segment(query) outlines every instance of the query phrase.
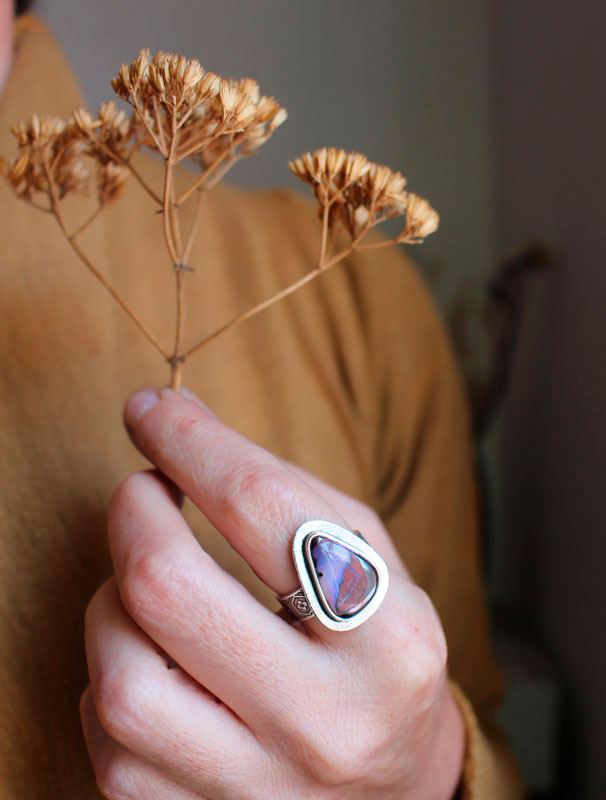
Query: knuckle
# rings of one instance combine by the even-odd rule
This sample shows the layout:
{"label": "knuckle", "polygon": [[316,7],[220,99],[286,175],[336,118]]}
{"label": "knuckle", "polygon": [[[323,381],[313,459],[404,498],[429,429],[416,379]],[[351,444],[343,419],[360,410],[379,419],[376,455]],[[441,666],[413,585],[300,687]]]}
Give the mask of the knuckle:
{"label": "knuckle", "polygon": [[96,771],[96,777],[97,785],[102,796],[108,800],[131,800],[133,790],[131,770],[123,754],[113,753]]}
{"label": "knuckle", "polygon": [[176,608],[184,607],[192,591],[192,579],[190,567],[177,558],[174,551],[167,547],[159,547],[130,558],[125,565],[122,579],[121,592],[122,601],[133,618],[137,621],[152,619],[156,621],[170,618]]}
{"label": "knuckle", "polygon": [[418,708],[423,708],[431,705],[446,674],[448,654],[446,639],[437,614],[431,602],[425,593],[419,590],[422,594],[422,602],[424,610],[416,626],[416,638],[415,657],[408,660],[410,687]]}
{"label": "knuckle", "polygon": [[348,746],[334,747],[320,751],[314,747],[312,764],[316,779],[324,786],[333,788],[346,786],[363,781],[367,773],[368,756],[360,747],[352,746],[350,742]]}
{"label": "knuckle", "polygon": [[110,736],[123,744],[132,743],[136,733],[145,727],[145,721],[148,716],[148,703],[146,687],[139,672],[135,673],[132,668],[118,668],[100,674],[94,687],[95,705],[100,724]]}
{"label": "knuckle", "polygon": [[445,671],[439,666],[439,660],[434,652],[427,648],[417,654],[410,687],[410,693],[412,705],[419,714],[432,706]]}
{"label": "knuckle", "polygon": [[[349,715],[336,721],[334,726],[327,730],[325,718],[321,723],[317,722],[318,716],[313,714],[306,720],[307,724],[300,726],[296,732],[292,732],[288,739],[295,745],[293,752],[302,753],[306,765],[320,785],[333,789],[362,781],[368,775],[373,749],[368,730]],[[335,738],[335,728],[341,733]]]}
{"label": "knuckle", "polygon": [[199,414],[194,412],[181,414],[175,418],[171,431],[171,438],[176,438],[178,442],[179,440],[189,441],[198,439],[207,428],[205,421]]}
{"label": "knuckle", "polygon": [[294,483],[288,474],[280,465],[255,462],[244,462],[240,468],[225,479],[219,489],[221,506],[225,514],[235,522],[252,519],[274,525],[277,520],[284,520],[297,505]]}

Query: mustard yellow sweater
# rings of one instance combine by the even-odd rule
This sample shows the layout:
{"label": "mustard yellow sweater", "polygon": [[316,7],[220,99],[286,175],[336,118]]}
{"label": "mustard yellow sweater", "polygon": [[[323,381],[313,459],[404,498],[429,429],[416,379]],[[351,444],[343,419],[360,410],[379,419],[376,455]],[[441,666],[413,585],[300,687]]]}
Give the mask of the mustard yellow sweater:
{"label": "mustard yellow sweater", "polygon": [[[478,558],[476,500],[468,424],[461,388],[444,332],[424,287],[403,253],[394,251],[356,257],[206,348],[187,365],[185,381],[234,429],[377,509],[416,581],[429,593],[442,619],[450,650],[450,673],[469,734],[462,797],[512,800],[521,796],[515,772],[490,720],[503,692],[489,644],[485,601]],[[82,636],[83,613],[89,597],[110,571],[104,527],[106,501],[120,478],[144,465],[125,435],[120,420],[123,400],[136,387],[167,382],[167,368],[125,315],[76,259],[51,218],[18,201],[4,184],[0,188],[0,486],[0,799],[20,800],[86,800],[99,797],[80,731],[77,700],[87,681]],[[191,344],[237,313],[297,279],[315,263],[320,231],[314,208],[287,192],[246,192],[220,187],[208,196],[192,263],[199,267],[189,282],[188,316]],[[82,245],[166,343],[172,342],[174,321],[173,278],[151,203],[134,183],[122,201],[106,212],[86,234]],[[27,17],[17,21],[15,66],[0,101],[0,153],[14,150],[8,127],[35,112],[66,116],[82,103],[80,91],[58,46],[38,19]],[[203,517],[187,508],[188,517],[203,546],[261,600],[276,609],[275,599]],[[160,180],[160,166],[150,159],[141,166],[151,182]]]}

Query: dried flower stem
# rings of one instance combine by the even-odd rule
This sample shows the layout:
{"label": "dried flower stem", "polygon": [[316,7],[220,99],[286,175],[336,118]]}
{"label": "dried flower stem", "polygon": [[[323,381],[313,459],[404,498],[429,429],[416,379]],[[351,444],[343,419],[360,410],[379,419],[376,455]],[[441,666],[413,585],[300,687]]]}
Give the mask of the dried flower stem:
{"label": "dried flower stem", "polygon": [[[205,185],[209,177],[216,168],[231,154],[231,150],[228,150],[220,155],[199,177],[176,201],[176,206],[181,206],[194,192]],[[214,185],[222,176],[238,159],[235,157],[229,160],[229,166],[214,180],[212,185]]]}
{"label": "dried flower stem", "polygon": [[164,128],[162,124],[161,117],[160,109],[157,97],[153,97],[153,103],[154,113],[156,121],[156,125],[159,133],[162,154],[167,152],[167,148],[164,131]]}
{"label": "dried flower stem", "polygon": [[154,142],[159,152],[166,158],[167,153],[166,148],[158,138],[149,124],[145,115],[140,108],[137,98],[135,97],[131,103],[135,109],[139,118]]}
{"label": "dried flower stem", "polygon": [[176,141],[173,133],[171,141],[169,152],[166,158],[163,209],[163,219],[164,235],[167,247],[172,261],[173,267],[180,262],[180,258],[175,246],[174,230],[171,230],[171,225],[174,221],[174,217],[171,218],[171,197],[172,189],[173,159]]}
{"label": "dried flower stem", "polygon": [[98,207],[80,227],[67,238],[72,240],[76,238],[84,232],[89,226],[100,214],[104,209],[103,205],[99,205]]}
{"label": "dried flower stem", "polygon": [[323,216],[323,223],[321,253],[317,266],[301,278],[269,298],[261,302],[235,317],[199,342],[183,354],[183,361],[185,361],[203,347],[228,331],[261,312],[293,293],[346,258],[354,252],[361,250],[372,250],[390,246],[400,243],[415,243],[414,240],[399,237],[389,240],[384,240],[368,245],[358,245],[359,241],[366,232],[368,227],[345,249],[326,261],[328,238],[328,203]]}
{"label": "dried flower stem", "polygon": [[198,189],[196,193],[196,205],[194,211],[193,219],[188,239],[183,254],[182,260],[184,265],[188,265],[191,253],[200,222],[200,210],[203,193],[202,189]]}
{"label": "dried flower stem", "polygon": [[162,205],[162,201],[158,194],[148,185],[133,165],[130,159],[118,159],[118,163],[119,163],[128,168],[133,176],[150,197],[159,205]]}
{"label": "dried flower stem", "polygon": [[102,143],[95,141],[89,134],[88,139],[95,144],[94,146],[104,152],[106,156],[110,158],[115,162],[127,168],[145,191],[158,205],[162,206],[162,199],[147,183],[133,165],[131,161],[132,151],[128,158],[124,158],[110,149]]}
{"label": "dried flower stem", "polygon": [[171,114],[171,137],[168,154],[166,158],[166,167],[164,193],[164,206],[163,210],[165,238],[170,255],[173,261],[176,283],[176,325],[174,350],[169,362],[171,369],[171,388],[178,391],[181,385],[184,360],[182,353],[185,327],[185,282],[186,266],[183,262],[183,257],[178,214],[174,198],[173,183],[173,170],[178,139],[178,134],[176,110]]}
{"label": "dried flower stem", "polygon": [[[109,282],[105,277],[92,263],[76,242],[75,237],[80,233],[81,229],[70,235],[67,229],[61,212],[55,183],[47,161],[45,159],[44,164],[45,172],[48,182],[51,204],[51,211],[58,223],[69,244],[80,259],[93,275],[119,304],[159,353],[165,358],[169,357],[167,353],[150,330],[131,308],[119,293]],[[92,217],[84,224],[87,225],[92,221]]]}
{"label": "dried flower stem", "polygon": [[144,322],[138,316],[122,297],[118,291],[112,286],[97,268],[93,265],[79,246],[70,236],[67,236],[68,242],[74,251],[89,270],[99,281],[119,304],[124,310],[139,329],[154,347],[165,359],[169,359],[169,354],[162,346]]}

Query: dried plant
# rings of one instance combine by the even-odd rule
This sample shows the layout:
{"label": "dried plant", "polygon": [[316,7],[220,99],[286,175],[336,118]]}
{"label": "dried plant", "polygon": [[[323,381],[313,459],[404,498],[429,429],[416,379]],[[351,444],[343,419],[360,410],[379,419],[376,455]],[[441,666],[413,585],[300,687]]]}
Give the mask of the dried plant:
{"label": "dried plant", "polygon": [[[438,228],[439,216],[424,199],[405,190],[406,178],[386,167],[371,163],[365,156],[328,147],[305,154],[288,165],[295,175],[311,186],[319,205],[322,227],[320,253],[316,266],[299,280],[241,314],[190,347],[185,347],[185,281],[197,228],[200,195],[214,186],[238,160],[253,155],[286,119],[286,111],[271,97],[262,96],[257,82],[249,78],[229,80],[204,70],[198,61],[159,51],[153,58],[146,49],[131,64],[123,64],[111,84],[116,94],[132,108],[120,110],[113,101],[102,104],[96,117],[84,109],[77,109],[69,120],[35,116],[13,128],[19,151],[11,160],[0,159],[0,170],[19,198],[55,217],[73,251],[112,295],[171,367],[171,387],[180,388],[185,361],[209,342],[301,287],[354,251],[375,249],[399,243],[418,243]],[[156,203],[161,214],[164,236],[176,282],[176,322],[173,348],[166,349],[128,303],[87,256],[76,240],[106,207],[119,198],[124,184],[131,175]],[[94,212],[73,230],[68,228],[62,203],[67,196],[88,191],[94,185],[98,204]],[[165,162],[163,187],[149,186],[134,164],[133,156],[144,147],[158,152]],[[367,232],[386,220],[404,216],[402,232],[393,239],[364,243]],[[175,184],[175,166],[187,161],[196,172],[188,188],[178,196]],[[186,239],[181,232],[181,208],[190,200],[199,204]],[[345,234],[346,245],[335,246],[340,232]]]}

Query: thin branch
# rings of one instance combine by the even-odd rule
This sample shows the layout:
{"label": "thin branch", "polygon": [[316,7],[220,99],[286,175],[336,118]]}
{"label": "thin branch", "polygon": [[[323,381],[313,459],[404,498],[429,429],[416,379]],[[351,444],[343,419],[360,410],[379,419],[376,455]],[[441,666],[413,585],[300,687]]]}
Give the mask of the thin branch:
{"label": "thin branch", "polygon": [[185,123],[193,113],[193,108],[190,109],[190,110],[185,113],[181,119],[178,124],[178,129],[180,129]]}
{"label": "thin branch", "polygon": [[192,249],[198,229],[201,217],[200,212],[201,202],[203,193],[201,189],[196,192],[196,203],[193,221],[185,248],[183,252],[183,261],[184,265],[188,264]]}
{"label": "thin branch", "polygon": [[244,157],[240,154],[236,154],[225,163],[212,177],[212,179],[205,183],[201,190],[209,191],[218,183],[233,166],[236,163]]}
{"label": "thin branch", "polygon": [[16,194],[17,199],[21,201],[26,203],[36,209],[43,212],[52,214],[53,212],[52,207],[48,207],[41,205],[35,201],[24,196]]}
{"label": "thin branch", "polygon": [[147,193],[161,206],[163,201],[145,181],[132,164],[131,159],[135,150],[133,148],[126,159],[113,151],[104,144],[89,134],[87,135],[92,144],[99,150],[103,152],[114,161],[129,169],[133,176]]}
{"label": "thin branch", "polygon": [[321,266],[319,265],[301,278],[271,297],[261,302],[235,317],[191,348],[182,356],[185,361],[204,346],[223,334],[291,294],[314,279],[342,260],[352,252],[349,248]]}
{"label": "thin branch", "polygon": [[83,233],[94,220],[99,216],[105,206],[99,205],[97,209],[89,217],[77,230],[68,236],[68,238],[70,241],[76,238]]}
{"label": "thin branch", "polygon": [[422,242],[422,240],[409,237],[397,237],[390,240],[383,240],[371,244],[363,245],[356,245],[353,249],[357,251],[367,251],[380,249],[398,244],[417,244]]}
{"label": "thin branch", "polygon": [[327,260],[329,207],[328,203],[323,208],[322,237],[318,265],[310,272],[275,295],[261,302],[237,316],[206,337],[183,355],[183,360],[187,359],[207,344],[233,328],[291,294],[343,260],[353,252],[360,250],[373,250],[410,240],[397,238],[387,241],[382,241],[365,246],[359,244],[363,237],[372,226],[368,220],[358,236],[354,238],[349,247]]}
{"label": "thin branch", "polygon": [[131,172],[133,176],[139,183],[142,187],[158,205],[162,206],[162,200],[159,196],[145,181],[132,164],[129,156],[129,160],[122,160],[123,165],[127,167]]}
{"label": "thin branch", "polygon": [[154,113],[161,143],[163,149],[162,152],[167,152],[167,148],[165,135],[164,130],[162,123],[157,97],[154,94],[153,99]]}
{"label": "thin branch", "polygon": [[166,161],[163,208],[163,220],[164,234],[167,247],[174,266],[178,264],[180,260],[176,251],[173,236],[170,227],[170,213],[171,199],[172,181],[173,161],[175,145],[175,135],[171,137],[170,149]]}
{"label": "thin branch", "polygon": [[320,248],[320,253],[318,261],[318,266],[322,269],[326,253],[328,234],[329,206],[329,204],[325,204],[323,210],[321,243]]}
{"label": "thin branch", "polygon": [[336,239],[337,233],[335,226],[333,226],[329,229],[329,233],[326,248],[326,254],[332,252],[334,244]]}
{"label": "thin branch", "polygon": [[68,242],[74,251],[89,270],[119,304],[135,324],[155,348],[166,360],[170,357],[147,326],[143,323],[118,292],[92,263],[74,240],[74,237],[69,235],[61,212],[55,184],[47,162],[43,162],[48,183],[51,202],[51,210]]}
{"label": "thin branch", "polygon": [[160,153],[166,158],[166,150],[163,149],[161,143],[153,130],[147,121],[143,113],[139,107],[138,99],[135,94],[133,97],[133,103],[131,103],[135,109],[142,123],[151,137]]}
{"label": "thin branch", "polygon": [[94,276],[99,280],[106,289],[124,310],[139,329],[160,354],[166,359],[170,358],[168,352],[163,348],[154,335],[147,326],[130,307],[118,292],[89,260],[76,242],[72,239],[68,239],[69,243],[72,248]]}
{"label": "thin branch", "polygon": [[173,354],[169,359],[171,370],[171,387],[178,391],[181,385],[183,366],[182,350],[185,326],[185,266],[182,262],[181,240],[177,210],[175,205],[173,183],[173,170],[175,163],[175,155],[178,139],[178,132],[176,122],[176,109],[173,109],[171,117],[171,138],[166,166],[163,215],[165,236],[170,255],[173,260],[176,282],[176,322],[175,341]]}
{"label": "thin branch", "polygon": [[[242,128],[229,129],[227,128],[219,128],[210,134],[197,139],[194,138],[193,142],[186,140],[184,146],[188,148],[178,153],[178,161],[181,161],[204,149],[208,144],[222,136],[235,136],[243,132]],[[242,138],[232,141],[231,146],[228,151],[241,142]]]}
{"label": "thin branch", "polygon": [[199,177],[192,185],[189,189],[184,192],[176,201],[176,206],[181,206],[198,188],[202,186],[210,174],[230,155],[233,148],[233,146],[220,155]]}

